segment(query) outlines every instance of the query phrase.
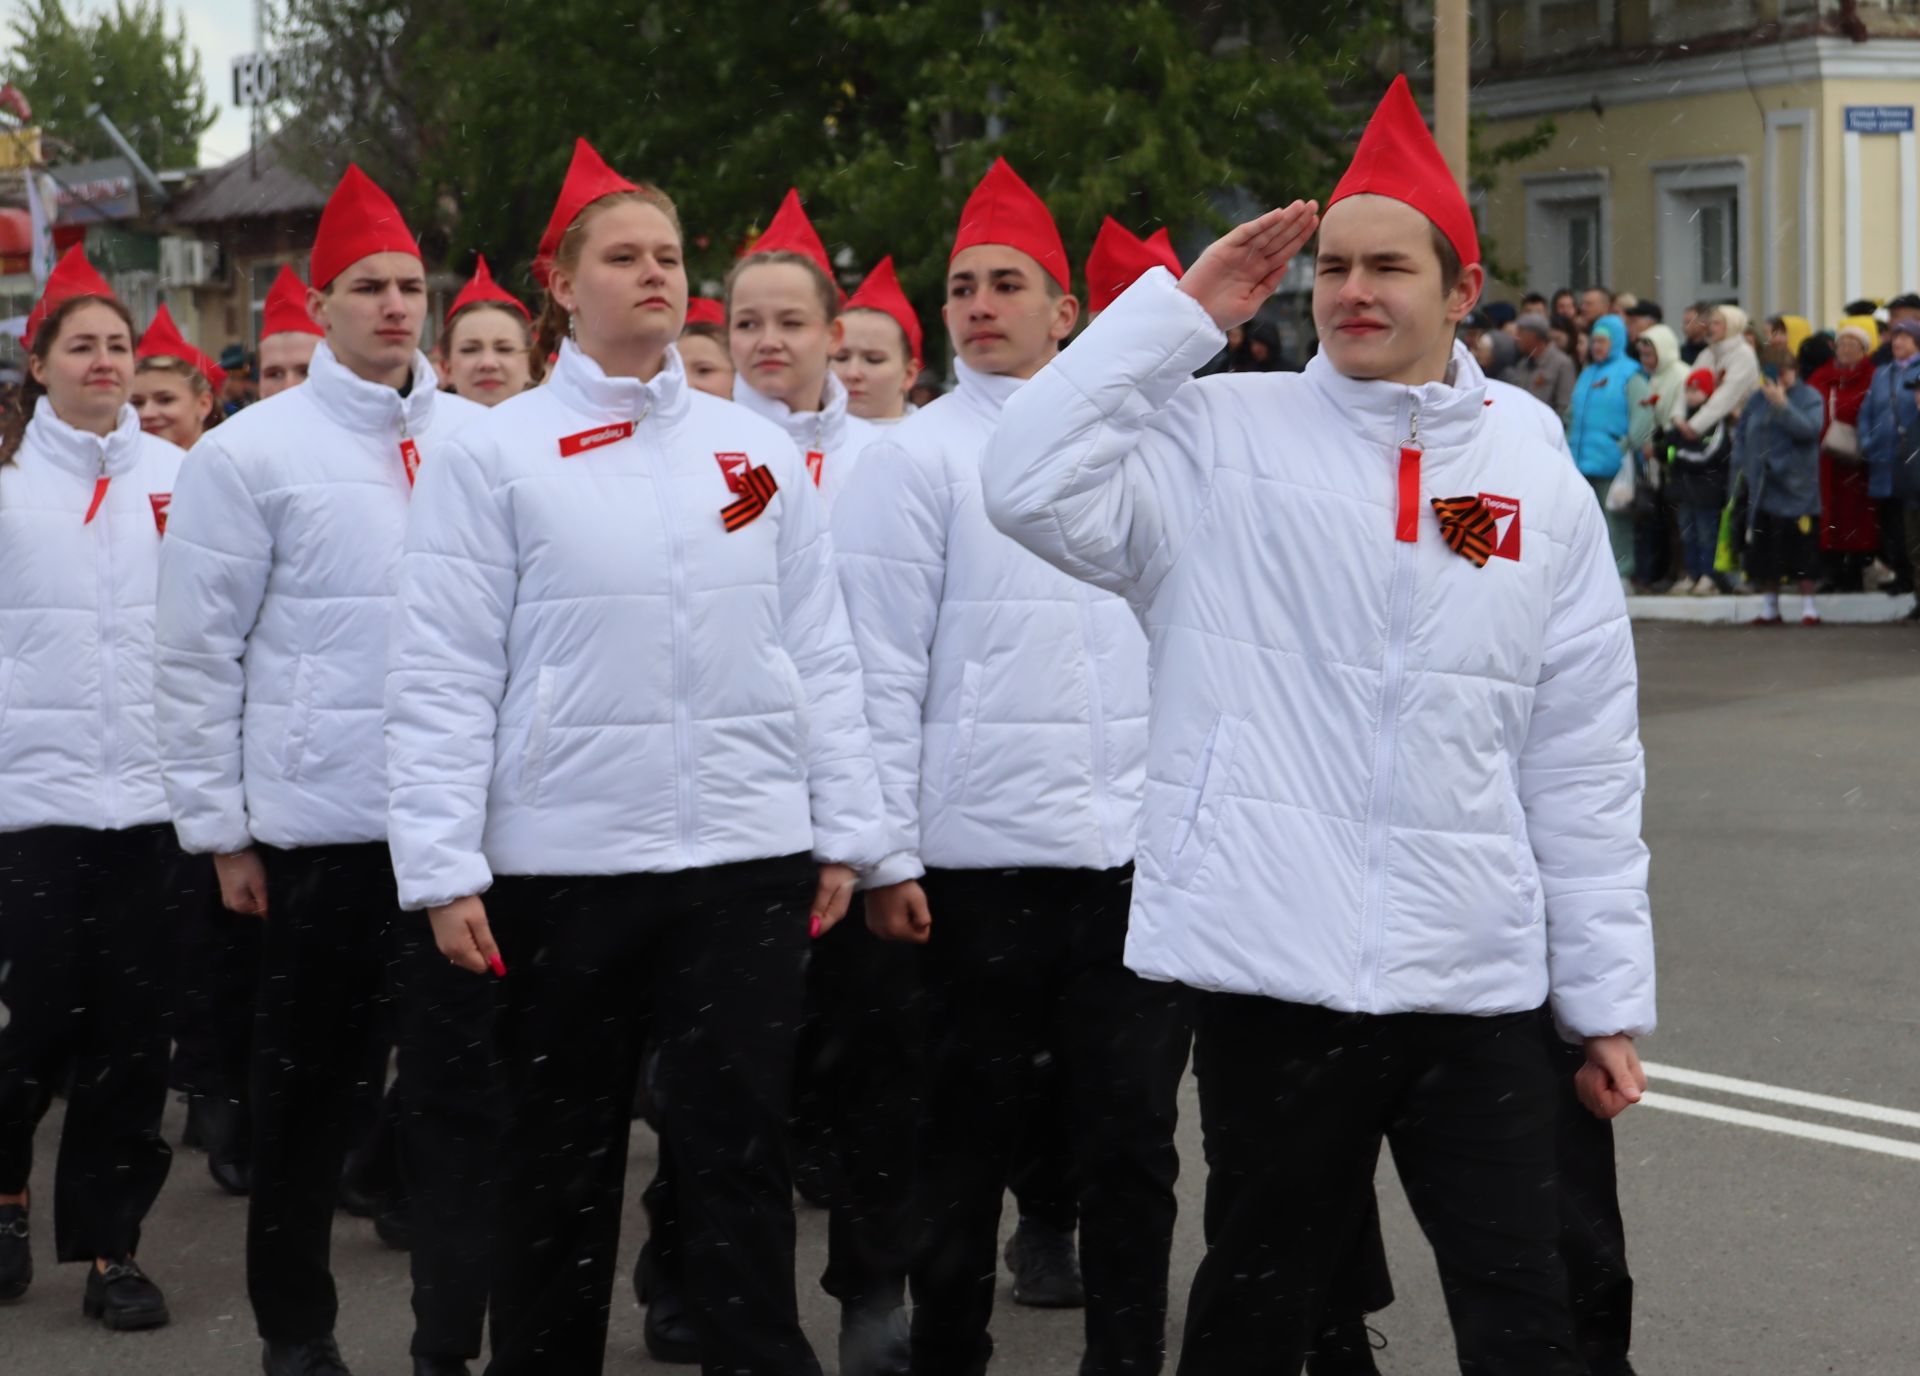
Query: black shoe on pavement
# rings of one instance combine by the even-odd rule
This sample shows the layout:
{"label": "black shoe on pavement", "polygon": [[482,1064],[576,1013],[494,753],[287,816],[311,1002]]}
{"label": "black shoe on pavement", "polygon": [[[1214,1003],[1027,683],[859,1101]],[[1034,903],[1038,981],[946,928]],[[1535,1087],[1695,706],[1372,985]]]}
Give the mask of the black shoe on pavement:
{"label": "black shoe on pavement", "polygon": [[32,1280],[33,1270],[26,1208],[23,1204],[0,1205],[0,1303],[17,1300],[26,1294]]}
{"label": "black shoe on pavement", "polygon": [[843,1305],[839,1344],[840,1376],[911,1376],[910,1324],[904,1306],[870,1307],[849,1304]]}
{"label": "black shoe on pavement", "polygon": [[186,1113],[180,1140],[180,1148],[192,1150],[206,1150],[207,1140],[203,1112],[204,1096],[190,1093],[179,1096],[186,1106]]}
{"label": "black shoe on pavement", "polygon": [[1381,1376],[1372,1354],[1376,1350],[1374,1339],[1378,1336],[1380,1348],[1385,1348],[1385,1339],[1365,1323],[1364,1318],[1357,1318],[1328,1325],[1316,1335],[1314,1349],[1309,1353],[1305,1366],[1306,1376]]}
{"label": "black shoe on pavement", "polygon": [[413,1376],[471,1376],[469,1365],[465,1359],[448,1357],[432,1357],[415,1355],[412,1359]]}
{"label": "black shoe on pavement", "polygon": [[1063,1232],[1023,1216],[1005,1249],[1005,1261],[1013,1276],[1013,1301],[1024,1306],[1044,1308],[1080,1308],[1086,1303],[1074,1232]]}
{"label": "black shoe on pavement", "polygon": [[164,1326],[171,1319],[163,1294],[130,1256],[111,1261],[103,1272],[97,1265],[88,1268],[82,1311],[86,1317],[101,1320],[106,1328],[117,1331],[131,1331]]}
{"label": "black shoe on pavement", "polygon": [[236,1197],[247,1197],[251,1191],[251,1164],[245,1157],[232,1157],[219,1150],[210,1150],[208,1154],[208,1173],[223,1192]]}
{"label": "black shoe on pavement", "polygon": [[263,1346],[262,1365],[264,1376],[352,1376],[341,1358],[334,1337],[328,1335],[321,1338],[297,1342],[276,1343],[267,1341]]}
{"label": "black shoe on pavement", "polygon": [[637,1303],[647,1311],[643,1332],[646,1347],[655,1361],[677,1365],[695,1365],[700,1359],[696,1333],[686,1311],[685,1299],[676,1281],[654,1262],[650,1243],[642,1246],[632,1280]]}
{"label": "black shoe on pavement", "polygon": [[412,1229],[410,1213],[401,1201],[388,1201],[373,1217],[374,1230],[381,1241],[391,1249],[410,1253],[412,1247]]}

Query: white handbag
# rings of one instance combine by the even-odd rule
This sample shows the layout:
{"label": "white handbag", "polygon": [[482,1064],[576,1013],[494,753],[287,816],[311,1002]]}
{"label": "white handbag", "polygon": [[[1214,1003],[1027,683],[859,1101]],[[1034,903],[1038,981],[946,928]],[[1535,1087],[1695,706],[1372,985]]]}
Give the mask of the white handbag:
{"label": "white handbag", "polygon": [[1854,424],[1841,422],[1835,418],[1837,409],[1837,394],[1831,392],[1828,397],[1828,412],[1829,424],[1821,445],[1826,451],[1839,458],[1858,460],[1861,455],[1857,428]]}

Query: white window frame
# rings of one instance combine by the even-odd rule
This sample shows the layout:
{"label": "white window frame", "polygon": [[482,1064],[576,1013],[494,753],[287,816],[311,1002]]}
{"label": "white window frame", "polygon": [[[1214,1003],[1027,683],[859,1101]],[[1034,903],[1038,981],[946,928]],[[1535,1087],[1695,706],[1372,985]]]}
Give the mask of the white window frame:
{"label": "white window frame", "polygon": [[1765,304],[1771,313],[1796,313],[1812,321],[1824,318],[1818,299],[1817,267],[1819,263],[1818,165],[1819,155],[1817,111],[1810,108],[1766,111],[1764,177],[1765,189],[1764,223],[1770,227],[1783,223],[1783,204],[1791,204],[1779,170],[1779,131],[1784,128],[1800,129],[1802,156],[1797,194],[1800,229],[1800,252],[1796,287],[1798,296],[1792,312],[1786,311],[1776,254],[1769,244],[1764,267]]}
{"label": "white window frame", "polygon": [[1527,275],[1530,288],[1548,296],[1569,282],[1544,280],[1541,276],[1542,249],[1552,251],[1556,256],[1552,271],[1559,274],[1566,246],[1552,236],[1546,220],[1554,203],[1594,199],[1599,205],[1599,240],[1597,245],[1596,282],[1612,287],[1612,212],[1609,168],[1591,168],[1529,175],[1521,178],[1526,198],[1526,247]]}
{"label": "white window frame", "polygon": [[1736,303],[1751,315],[1754,277],[1753,266],[1759,259],[1754,250],[1755,203],[1751,195],[1748,160],[1743,156],[1653,163],[1655,217],[1655,298],[1676,310],[1692,301],[1691,294],[1685,302],[1674,295],[1677,284],[1669,273],[1676,253],[1693,254],[1693,235],[1681,211],[1684,198],[1692,192],[1732,190],[1740,207],[1736,236],[1742,279],[1733,294]]}

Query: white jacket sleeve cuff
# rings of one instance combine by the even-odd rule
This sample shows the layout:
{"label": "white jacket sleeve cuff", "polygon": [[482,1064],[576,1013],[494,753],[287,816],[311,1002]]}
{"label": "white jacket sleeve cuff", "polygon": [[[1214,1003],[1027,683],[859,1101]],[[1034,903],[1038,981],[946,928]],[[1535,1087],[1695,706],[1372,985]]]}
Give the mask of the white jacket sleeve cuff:
{"label": "white jacket sleeve cuff", "polygon": [[901,851],[889,856],[860,873],[856,886],[857,892],[880,888],[920,878],[925,874],[925,867],[915,852]]}
{"label": "white jacket sleeve cuff", "polygon": [[175,829],[181,849],[190,854],[234,854],[251,848],[254,842],[244,810],[236,815],[181,817],[175,817]]}
{"label": "white jacket sleeve cuff", "polygon": [[1201,303],[1178,288],[1177,280],[1163,267],[1154,267],[1141,277],[1089,326],[1082,341],[1094,341],[1091,348],[1064,350],[1053,363],[1104,414],[1112,415],[1130,403],[1150,414],[1164,407],[1181,385],[1225,346],[1226,338]]}
{"label": "white jacket sleeve cuff", "polygon": [[399,888],[400,907],[404,911],[413,912],[444,906],[461,898],[483,894],[491,887],[493,875],[483,855],[477,854],[446,856],[440,858],[448,862],[437,866],[431,879],[401,882]]}

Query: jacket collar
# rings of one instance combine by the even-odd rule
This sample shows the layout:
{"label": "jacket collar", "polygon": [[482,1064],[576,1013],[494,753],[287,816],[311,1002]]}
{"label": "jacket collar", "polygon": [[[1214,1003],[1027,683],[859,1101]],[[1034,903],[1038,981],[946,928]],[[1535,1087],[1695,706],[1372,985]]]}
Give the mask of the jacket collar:
{"label": "jacket collar", "polygon": [[142,434],[137,413],[131,405],[123,405],[114,430],[103,436],[76,429],[56,416],[50,398],[40,396],[24,436],[23,449],[83,478],[114,477],[130,471],[139,461]]}
{"label": "jacket collar", "polygon": [[690,389],[678,350],[669,346],[662,369],[649,382],[631,377],[611,377],[570,338],[562,341],[558,361],[544,386],[569,407],[600,420],[638,420],[644,417],[669,422],[680,419],[690,408]]}
{"label": "jacket collar", "polygon": [[369,382],[350,371],[332,352],[324,338],[316,346],[305,385],[310,398],[330,417],[350,430],[384,438],[425,433],[430,428],[437,391],[436,374],[428,357],[416,350],[412,366],[412,386],[404,398],[396,388]]}
{"label": "jacket collar", "polygon": [[1457,344],[1450,371],[1457,385],[1439,381],[1414,387],[1392,382],[1350,379],[1333,367],[1322,352],[1309,361],[1304,372],[1305,378],[1364,441],[1394,450],[1413,438],[1421,449],[1431,452],[1462,449],[1473,441],[1482,422],[1487,384],[1472,356]]}
{"label": "jacket collar", "polygon": [[814,412],[795,411],[782,402],[763,396],[736,373],[732,394],[734,402],[780,426],[788,435],[800,452],[818,451],[824,454],[837,451],[844,445],[849,396],[841,380],[829,368],[821,410]]}
{"label": "jacket collar", "polygon": [[1025,379],[975,371],[956,356],[954,363],[956,378],[955,395],[972,410],[983,416],[991,423],[996,423],[1006,403],[1025,383]]}

